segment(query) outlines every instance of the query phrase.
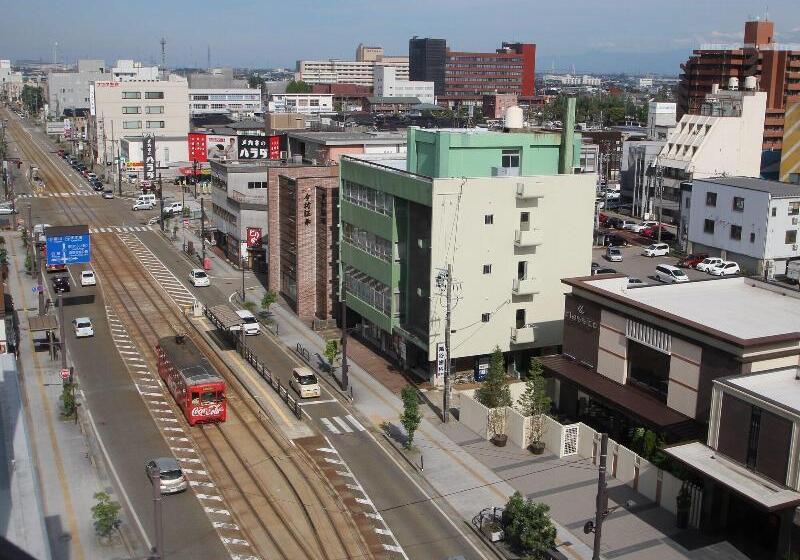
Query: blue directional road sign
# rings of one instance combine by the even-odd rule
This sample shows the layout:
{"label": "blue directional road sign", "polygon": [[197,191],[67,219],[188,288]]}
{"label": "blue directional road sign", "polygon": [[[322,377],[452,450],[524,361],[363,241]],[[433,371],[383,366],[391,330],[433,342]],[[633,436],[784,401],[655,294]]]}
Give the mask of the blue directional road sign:
{"label": "blue directional road sign", "polygon": [[66,265],[90,262],[90,237],[88,228],[85,224],[76,226],[53,226],[45,229],[47,265]]}

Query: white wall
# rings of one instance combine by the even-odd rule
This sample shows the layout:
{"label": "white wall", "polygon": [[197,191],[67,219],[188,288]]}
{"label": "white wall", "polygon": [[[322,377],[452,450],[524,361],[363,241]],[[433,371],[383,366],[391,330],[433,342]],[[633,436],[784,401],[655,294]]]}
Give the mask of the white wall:
{"label": "white wall", "polygon": [[333,95],[329,94],[271,94],[268,106],[270,112],[284,112],[306,114],[333,113]]}
{"label": "white wall", "polygon": [[375,66],[373,71],[374,91],[374,96],[391,97],[417,97],[423,103],[435,103],[434,88],[434,83],[432,82],[399,80],[397,77],[397,68],[386,66]]}

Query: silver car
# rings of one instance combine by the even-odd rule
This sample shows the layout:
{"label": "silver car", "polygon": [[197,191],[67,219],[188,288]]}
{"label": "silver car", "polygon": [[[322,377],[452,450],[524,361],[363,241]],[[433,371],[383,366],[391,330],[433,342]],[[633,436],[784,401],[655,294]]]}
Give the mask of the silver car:
{"label": "silver car", "polygon": [[185,491],[189,487],[189,483],[176,459],[172,457],[160,457],[147,462],[145,468],[147,476],[152,481],[152,474],[157,467],[160,475],[161,494],[171,494]]}

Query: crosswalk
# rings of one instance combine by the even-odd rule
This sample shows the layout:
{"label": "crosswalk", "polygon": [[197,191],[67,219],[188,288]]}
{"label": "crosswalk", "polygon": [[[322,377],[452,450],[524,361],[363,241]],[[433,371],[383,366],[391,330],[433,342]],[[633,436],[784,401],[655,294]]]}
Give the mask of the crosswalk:
{"label": "crosswalk", "polygon": [[328,431],[336,435],[340,435],[344,433],[352,433],[358,431],[365,431],[366,428],[351,415],[347,415],[343,417],[336,416],[334,417],[324,417],[319,419]]}
{"label": "crosswalk", "polygon": [[69,197],[78,196],[100,196],[101,193],[90,191],[69,191],[67,192],[51,192],[29,193],[25,193],[17,195],[17,198],[21,199],[34,198]]}
{"label": "crosswalk", "polygon": [[140,232],[153,231],[152,226],[146,225],[141,226],[117,226],[95,227],[89,228],[90,234],[107,233],[129,233]]}

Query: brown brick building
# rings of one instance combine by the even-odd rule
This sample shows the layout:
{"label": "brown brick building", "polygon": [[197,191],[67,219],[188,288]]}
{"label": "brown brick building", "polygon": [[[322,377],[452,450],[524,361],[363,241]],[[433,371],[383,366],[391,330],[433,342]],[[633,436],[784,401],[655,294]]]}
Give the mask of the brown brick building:
{"label": "brown brick building", "polygon": [[787,102],[800,101],[800,45],[782,45],[775,42],[773,21],[749,21],[745,23],[744,41],[742,45],[713,45],[694,51],[692,56],[682,65],[683,73],[679,87],[678,100],[678,118],[686,113],[699,114],[699,108],[715,83],[726,88],[731,78],[737,78],[741,85],[746,77],[755,76],[758,80],[760,90],[767,92],[767,109],[764,134],[764,149],[780,149],[782,144],[784,113]]}

